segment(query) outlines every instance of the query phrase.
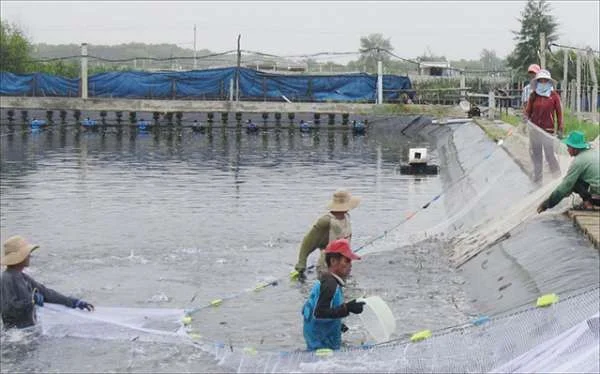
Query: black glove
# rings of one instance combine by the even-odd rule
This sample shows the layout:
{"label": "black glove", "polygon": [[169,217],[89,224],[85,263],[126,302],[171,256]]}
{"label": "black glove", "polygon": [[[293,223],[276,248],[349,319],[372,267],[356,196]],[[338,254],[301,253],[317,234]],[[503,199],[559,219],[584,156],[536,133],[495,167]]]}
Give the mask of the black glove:
{"label": "black glove", "polygon": [[297,280],[302,283],[306,281],[307,277],[306,278],[305,271],[303,270],[299,271],[298,272]]}
{"label": "black glove", "polygon": [[342,322],[341,328],[341,332],[344,333],[348,331],[350,329],[343,323]]}
{"label": "black glove", "polygon": [[355,314],[359,314],[363,312],[363,307],[365,303],[366,302],[358,302],[354,299],[346,303],[346,307],[349,312]]}
{"label": "black glove", "polygon": [[74,302],[72,307],[74,308],[85,309],[89,311],[93,311],[94,310],[94,306],[93,305],[86,302],[85,301],[76,299]]}

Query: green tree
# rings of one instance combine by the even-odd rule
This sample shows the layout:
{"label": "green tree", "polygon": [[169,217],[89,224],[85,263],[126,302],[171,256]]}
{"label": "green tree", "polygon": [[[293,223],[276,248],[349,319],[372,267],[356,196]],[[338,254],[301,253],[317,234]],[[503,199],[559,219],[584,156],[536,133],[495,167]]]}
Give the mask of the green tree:
{"label": "green tree", "polygon": [[30,69],[31,72],[36,72],[45,73],[58,76],[69,78],[77,78],[79,75],[79,64],[72,62],[67,62],[60,60],[45,62],[36,62],[31,64]]}
{"label": "green tree", "polygon": [[30,65],[30,60],[29,56],[31,51],[31,44],[20,29],[1,20],[0,21],[0,70],[15,73],[25,73],[29,71]]}
{"label": "green tree", "polygon": [[484,70],[492,71],[496,71],[502,69],[504,64],[502,59],[498,58],[494,50],[483,49],[480,55],[480,60]]}
{"label": "green tree", "polygon": [[528,0],[519,20],[521,24],[521,31],[513,31],[517,43],[514,49],[507,58],[508,65],[524,76],[526,75],[526,70],[529,65],[540,61],[538,52],[540,44],[540,33],[545,33],[547,45],[557,40],[557,32],[558,24],[555,18],[551,13],[550,3],[549,5],[546,0]]}
{"label": "green tree", "polygon": [[359,51],[361,55],[358,61],[359,66],[366,72],[377,73],[377,61],[381,60],[385,66],[390,60],[390,55],[382,50],[393,51],[393,48],[391,44],[390,38],[385,38],[380,32],[375,34],[371,34],[365,37],[360,37],[360,47]]}
{"label": "green tree", "polygon": [[[561,84],[564,76],[564,58],[565,52],[568,56],[567,60],[568,66],[568,72],[567,81],[570,82],[576,78],[576,67],[577,55],[575,51],[567,49],[559,49],[547,54],[546,63],[547,61],[547,68],[551,73],[552,77]],[[591,77],[589,67],[589,63],[587,55],[582,56],[582,79],[585,85],[586,79],[589,79],[591,86]],[[594,61],[595,63],[596,78],[600,83],[600,59],[595,57]]]}

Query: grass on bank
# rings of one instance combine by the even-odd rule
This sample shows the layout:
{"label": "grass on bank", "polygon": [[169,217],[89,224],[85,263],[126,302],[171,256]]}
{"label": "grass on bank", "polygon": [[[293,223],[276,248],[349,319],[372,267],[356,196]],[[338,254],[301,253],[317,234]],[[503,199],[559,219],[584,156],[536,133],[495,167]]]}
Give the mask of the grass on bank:
{"label": "grass on bank", "polygon": [[[563,113],[564,134],[565,136],[571,132],[577,130],[582,132],[586,135],[586,140],[590,142],[600,135],[600,125],[590,122],[578,119],[576,115],[567,110],[566,109]],[[502,113],[501,116],[502,121],[517,127],[521,122],[521,117],[512,114]]]}
{"label": "grass on bank", "polygon": [[586,121],[579,120],[576,116],[569,111],[567,111],[563,114],[563,118],[565,130],[565,137],[569,132],[577,130],[584,133],[588,142],[595,140],[600,134],[600,125],[596,124]]}

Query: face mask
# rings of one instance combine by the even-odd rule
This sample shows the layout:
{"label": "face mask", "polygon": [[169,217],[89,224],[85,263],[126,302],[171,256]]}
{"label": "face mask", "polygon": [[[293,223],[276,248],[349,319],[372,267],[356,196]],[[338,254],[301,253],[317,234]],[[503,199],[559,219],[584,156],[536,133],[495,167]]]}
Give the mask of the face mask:
{"label": "face mask", "polygon": [[548,82],[543,83],[537,82],[536,85],[535,91],[538,95],[548,97],[550,96],[552,89],[552,84]]}

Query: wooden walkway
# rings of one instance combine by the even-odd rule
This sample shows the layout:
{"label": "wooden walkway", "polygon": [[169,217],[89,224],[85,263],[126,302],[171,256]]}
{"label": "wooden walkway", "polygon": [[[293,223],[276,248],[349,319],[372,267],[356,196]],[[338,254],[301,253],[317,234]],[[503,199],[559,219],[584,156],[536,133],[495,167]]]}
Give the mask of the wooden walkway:
{"label": "wooden walkway", "polygon": [[588,211],[574,210],[570,210],[566,213],[590,240],[596,248],[600,249],[600,211]]}

